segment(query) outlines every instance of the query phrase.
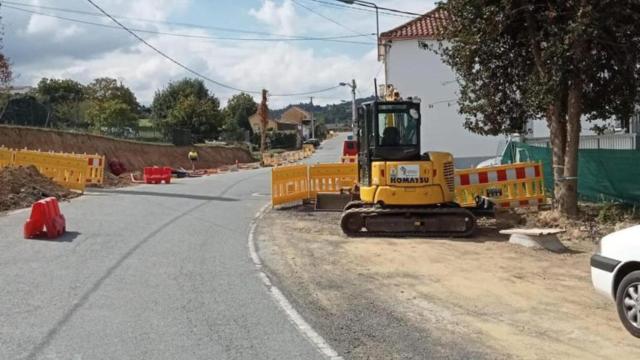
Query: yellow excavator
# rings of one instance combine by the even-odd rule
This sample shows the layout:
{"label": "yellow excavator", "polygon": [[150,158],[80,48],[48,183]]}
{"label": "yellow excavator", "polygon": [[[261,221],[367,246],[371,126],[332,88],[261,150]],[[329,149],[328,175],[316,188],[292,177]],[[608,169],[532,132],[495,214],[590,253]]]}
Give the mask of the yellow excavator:
{"label": "yellow excavator", "polygon": [[421,123],[420,100],[416,98],[401,99],[397,91],[391,90],[385,99],[366,103],[359,107],[356,132],[358,143],[358,181],[355,191],[360,200],[350,202],[345,206],[341,218],[341,227],[347,236],[374,236],[467,237],[474,233],[476,226],[476,218],[470,210],[460,207],[455,201],[454,164],[452,154],[443,152],[429,152],[421,153],[420,128]]}

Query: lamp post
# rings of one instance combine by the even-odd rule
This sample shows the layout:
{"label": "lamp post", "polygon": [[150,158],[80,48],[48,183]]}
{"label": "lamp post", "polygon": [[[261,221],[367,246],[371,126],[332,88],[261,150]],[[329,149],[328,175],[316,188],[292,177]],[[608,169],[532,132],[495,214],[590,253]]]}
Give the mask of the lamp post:
{"label": "lamp post", "polygon": [[376,3],[366,1],[358,0],[337,0],[340,2],[351,5],[358,5],[366,7],[370,7],[375,8],[376,14],[376,31],[377,41],[378,59],[380,59],[380,42],[379,19],[379,8]]}
{"label": "lamp post", "polygon": [[356,131],[356,123],[357,119],[356,108],[356,91],[357,87],[355,79],[354,80],[353,78],[351,83],[342,82],[338,84],[341,86],[347,86],[351,88],[352,96],[352,128],[355,133]]}

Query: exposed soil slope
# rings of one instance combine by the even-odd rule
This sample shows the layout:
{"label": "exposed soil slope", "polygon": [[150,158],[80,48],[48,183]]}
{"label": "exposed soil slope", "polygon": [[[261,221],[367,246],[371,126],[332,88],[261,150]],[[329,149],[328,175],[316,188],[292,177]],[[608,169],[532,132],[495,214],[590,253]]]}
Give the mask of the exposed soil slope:
{"label": "exposed soil slope", "polygon": [[40,174],[36,168],[32,166],[26,167],[10,167],[0,168],[0,212],[13,209],[29,207],[36,201],[45,198],[53,196],[60,200],[67,199],[78,196],[80,194],[72,192],[57,184],[50,179]]}
{"label": "exposed soil slope", "polygon": [[[120,160],[129,171],[141,170],[144,166],[165,166],[191,168],[187,155],[191,147],[178,147],[170,145],[146,143],[114,139],[106,137],[86,134],[44,129],[0,125],[0,146],[5,146],[11,148],[27,148],[36,150],[84,153],[105,155],[108,160]],[[248,150],[236,147],[212,146],[197,146],[199,155],[198,168],[213,168],[227,164],[252,162],[253,160]]]}

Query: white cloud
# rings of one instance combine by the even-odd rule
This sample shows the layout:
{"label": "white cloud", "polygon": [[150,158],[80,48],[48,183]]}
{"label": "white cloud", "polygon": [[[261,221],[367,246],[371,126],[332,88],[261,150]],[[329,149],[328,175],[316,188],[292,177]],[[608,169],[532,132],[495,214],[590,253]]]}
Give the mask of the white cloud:
{"label": "white cloud", "polygon": [[258,20],[270,26],[276,33],[284,35],[292,35],[296,34],[297,17],[292,0],[285,0],[280,7],[273,0],[263,0],[262,5],[258,10],[252,9],[249,10],[249,14]]}
{"label": "white cloud", "polygon": [[[12,59],[21,84],[34,84],[42,77],[72,78],[85,84],[97,77],[108,76],[120,79],[133,90],[141,102],[150,103],[155,91],[178,79],[192,75],[149,49],[121,30],[70,24],[62,20],[38,16],[27,17],[21,14],[8,19],[5,13],[5,49]],[[342,81],[357,80],[362,97],[373,93],[373,78],[380,69],[373,43],[370,48],[353,45],[330,46],[310,48],[308,43],[268,43],[194,40],[162,35],[142,34],[148,41],[171,56],[197,71],[221,82],[244,89],[255,90],[266,88],[272,93],[304,92],[333,86]],[[247,14],[268,26],[268,31],[291,35],[311,34],[318,35],[345,34],[345,30],[302,9],[296,8],[290,0],[265,0],[258,9],[247,9]],[[188,10],[189,0],[104,0],[99,3],[110,13],[165,21],[170,14]],[[317,9],[361,32],[375,28],[375,18],[363,13],[322,7]],[[198,35],[212,35],[206,30],[136,22],[134,27]],[[315,101],[319,103],[338,102],[343,99],[350,99],[349,88],[341,88],[329,93],[319,94]],[[302,101],[308,101],[308,97],[290,98],[272,97],[270,107],[275,108]],[[207,83],[208,88],[224,101],[236,92]],[[424,1],[415,0],[399,1],[401,8],[415,11],[424,6]],[[383,17],[383,30],[407,20],[403,18]],[[70,0],[57,1],[55,6],[79,9],[77,2]],[[108,20],[93,17],[86,20],[108,24]],[[383,2],[388,5],[394,1]]]}

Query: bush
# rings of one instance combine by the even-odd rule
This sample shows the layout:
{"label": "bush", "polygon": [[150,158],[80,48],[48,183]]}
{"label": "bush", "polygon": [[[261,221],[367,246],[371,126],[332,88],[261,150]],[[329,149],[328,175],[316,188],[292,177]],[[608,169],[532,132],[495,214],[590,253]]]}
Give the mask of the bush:
{"label": "bush", "polygon": [[274,132],[276,133],[271,133],[269,137],[270,141],[271,148],[289,149],[293,149],[297,148],[297,142],[298,138],[296,133],[292,133]]}
{"label": "bush", "polygon": [[[296,149],[298,145],[298,134],[295,132],[275,132],[271,131],[267,133],[267,142],[268,148],[273,149]],[[256,133],[251,136],[251,143],[259,147],[261,137],[259,133]]]}
{"label": "bush", "polygon": [[598,212],[597,220],[601,223],[612,223],[621,222],[625,220],[637,218],[638,214],[635,206],[631,206],[626,204],[612,203],[606,203],[601,206]]}

